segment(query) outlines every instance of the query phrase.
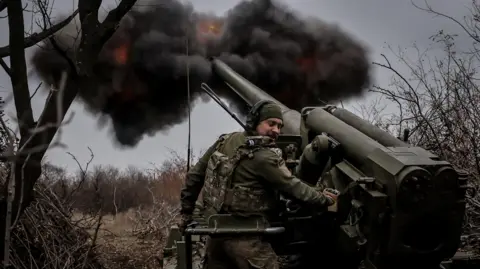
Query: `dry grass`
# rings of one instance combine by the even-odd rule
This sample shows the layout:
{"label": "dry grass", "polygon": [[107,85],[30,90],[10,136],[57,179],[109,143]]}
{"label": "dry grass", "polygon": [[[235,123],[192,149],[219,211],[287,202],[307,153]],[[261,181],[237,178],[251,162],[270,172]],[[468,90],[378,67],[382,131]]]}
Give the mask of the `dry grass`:
{"label": "dry grass", "polygon": [[[83,181],[82,187],[77,191],[77,195],[72,202],[76,211],[74,215],[74,220],[90,216],[90,223],[85,223],[89,234],[96,239],[96,248],[99,260],[105,269],[124,268],[160,268],[162,253],[169,227],[177,221],[180,192],[185,174],[185,163],[181,158],[175,157],[161,166],[149,171],[142,171],[131,169],[121,172],[111,167],[96,167],[88,177],[78,178],[77,182]],[[98,227],[92,224],[100,219]],[[94,218],[100,214],[101,218]]]}
{"label": "dry grass", "polygon": [[[166,210],[166,207],[158,207],[157,210],[136,210],[132,209],[115,215],[110,214],[103,216],[100,228],[98,232],[97,247],[98,257],[104,268],[160,268],[160,261],[162,258],[162,252],[165,242],[165,237],[168,231],[167,229],[172,223],[175,213]],[[81,213],[76,213],[74,218],[81,218],[86,217]],[[172,221],[165,221],[160,218],[163,216],[172,218]],[[96,229],[90,228],[87,233],[94,235]]]}
{"label": "dry grass", "polygon": [[52,192],[41,183],[36,187],[35,194],[35,199],[16,224],[11,234],[13,239],[10,248],[10,262],[13,267],[18,269],[55,268],[64,268],[101,269],[102,267],[96,256],[96,250],[91,243],[91,238],[84,228],[87,227],[82,224],[83,220],[72,221],[71,214],[67,205]]}
{"label": "dry grass", "polygon": [[44,165],[43,174],[37,185],[35,200],[15,226],[10,254],[14,268],[40,268],[45,269],[68,268],[104,268],[108,269],[127,268],[159,268],[162,252],[169,227],[177,221],[180,192],[185,174],[186,162],[176,155],[161,166],[147,171],[130,168],[122,171],[113,167],[95,167],[89,171],[83,168],[76,176],[69,176],[63,169],[50,165]]}

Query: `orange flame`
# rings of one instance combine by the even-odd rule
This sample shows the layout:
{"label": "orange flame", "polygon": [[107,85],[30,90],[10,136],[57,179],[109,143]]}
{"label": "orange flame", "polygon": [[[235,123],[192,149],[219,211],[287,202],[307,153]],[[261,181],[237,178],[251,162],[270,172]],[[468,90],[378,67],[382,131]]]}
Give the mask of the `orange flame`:
{"label": "orange flame", "polygon": [[223,26],[221,22],[209,21],[200,21],[197,25],[197,38],[200,42],[204,42],[206,41],[208,36],[216,36],[220,35],[222,30],[222,26]]}
{"label": "orange flame", "polygon": [[197,28],[200,33],[207,34],[212,34],[216,35],[220,34],[222,26],[223,25],[219,22],[207,21],[202,21],[198,23]]}
{"label": "orange flame", "polygon": [[114,49],[114,53],[113,53],[115,61],[119,64],[121,65],[125,65],[127,63],[128,59],[128,46],[127,44],[123,44],[118,47]]}

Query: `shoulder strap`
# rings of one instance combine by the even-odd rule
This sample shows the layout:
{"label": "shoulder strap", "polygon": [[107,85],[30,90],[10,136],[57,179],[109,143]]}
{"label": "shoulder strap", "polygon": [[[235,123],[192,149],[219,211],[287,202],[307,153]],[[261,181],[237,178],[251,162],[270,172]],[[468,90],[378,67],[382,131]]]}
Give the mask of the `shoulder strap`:
{"label": "shoulder strap", "polygon": [[257,151],[263,149],[276,149],[277,147],[275,141],[271,138],[267,136],[247,136],[245,139],[245,143],[240,146],[237,148],[234,156],[235,162],[237,162],[246,157],[251,158],[253,158],[253,154]]}
{"label": "shoulder strap", "polygon": [[215,151],[216,151],[223,146],[225,142],[233,133],[226,133],[228,134],[224,134],[220,135],[217,141],[217,146],[216,144]]}
{"label": "shoulder strap", "polygon": [[250,153],[252,155],[254,151],[261,150],[259,149],[264,149],[269,150],[276,154],[279,158],[283,158],[283,153],[282,151],[275,142],[275,140],[267,136],[250,136],[246,137],[246,142],[244,147],[251,150]]}
{"label": "shoulder strap", "polygon": [[273,147],[277,147],[277,146],[274,140],[271,138],[267,136],[247,136],[245,142],[245,146],[249,148],[263,147],[267,147],[269,148]]}

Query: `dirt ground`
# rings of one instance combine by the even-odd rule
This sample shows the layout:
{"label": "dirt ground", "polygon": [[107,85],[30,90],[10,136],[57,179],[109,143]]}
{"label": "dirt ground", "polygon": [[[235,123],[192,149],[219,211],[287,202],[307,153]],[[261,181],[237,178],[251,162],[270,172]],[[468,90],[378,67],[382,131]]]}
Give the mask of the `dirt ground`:
{"label": "dirt ground", "polygon": [[[175,269],[176,262],[175,257],[163,259],[163,248],[165,244],[168,231],[168,226],[160,231],[150,230],[152,231],[144,230],[154,225],[148,225],[144,223],[138,223],[134,216],[134,212],[126,212],[115,216],[109,215],[102,217],[102,224],[98,230],[96,244],[96,252],[105,268],[110,269],[145,269],[156,268]],[[194,255],[195,268],[200,268],[201,253],[196,251]],[[91,227],[88,231],[94,237],[96,227]],[[75,218],[82,218],[78,213]]]}

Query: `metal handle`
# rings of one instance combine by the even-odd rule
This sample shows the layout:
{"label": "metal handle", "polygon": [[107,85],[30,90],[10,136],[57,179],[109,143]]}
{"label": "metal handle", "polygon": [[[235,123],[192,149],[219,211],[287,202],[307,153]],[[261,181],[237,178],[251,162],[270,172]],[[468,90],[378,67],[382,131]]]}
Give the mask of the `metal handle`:
{"label": "metal handle", "polygon": [[250,235],[257,234],[277,234],[282,233],[286,230],[284,227],[271,227],[267,228],[212,228],[189,228],[185,229],[185,234],[194,235],[231,235],[246,234]]}

